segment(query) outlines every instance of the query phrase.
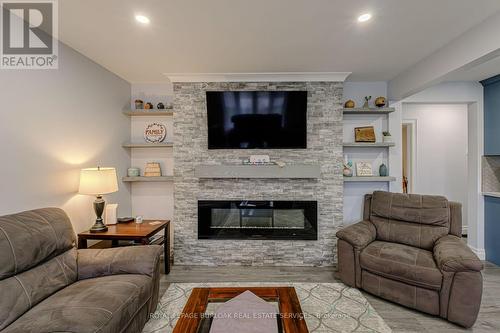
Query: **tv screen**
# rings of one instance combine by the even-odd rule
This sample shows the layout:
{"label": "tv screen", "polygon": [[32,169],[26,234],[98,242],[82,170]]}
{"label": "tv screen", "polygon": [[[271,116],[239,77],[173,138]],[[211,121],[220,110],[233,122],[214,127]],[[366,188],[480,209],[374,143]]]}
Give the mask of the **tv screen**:
{"label": "tv screen", "polygon": [[206,95],[208,123],[208,149],[302,149],[307,148],[307,91],[228,91],[222,92],[208,91]]}

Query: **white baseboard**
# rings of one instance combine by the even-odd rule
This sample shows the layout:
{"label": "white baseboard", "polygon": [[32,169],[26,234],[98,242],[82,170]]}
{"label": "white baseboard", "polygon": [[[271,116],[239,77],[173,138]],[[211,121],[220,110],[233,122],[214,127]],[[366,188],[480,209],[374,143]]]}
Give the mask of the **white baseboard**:
{"label": "white baseboard", "polygon": [[478,249],[473,247],[469,245],[468,245],[471,250],[478,256],[480,260],[486,260],[485,257],[486,257],[485,253],[485,249]]}

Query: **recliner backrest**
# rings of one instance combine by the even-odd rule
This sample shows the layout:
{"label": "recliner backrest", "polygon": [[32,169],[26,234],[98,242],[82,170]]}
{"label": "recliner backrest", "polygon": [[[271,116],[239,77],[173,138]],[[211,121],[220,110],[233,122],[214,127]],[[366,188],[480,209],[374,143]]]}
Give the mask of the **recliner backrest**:
{"label": "recliner backrest", "polygon": [[446,198],[442,196],[407,194],[395,193],[380,191],[375,191],[370,199],[369,220],[376,226],[378,240],[386,241],[404,244],[428,250],[432,250],[436,240],[450,233],[451,217],[450,204]]}
{"label": "recliner backrest", "polygon": [[70,221],[65,212],[57,208],[44,208],[0,217],[0,295],[0,331],[7,326],[35,305],[55,292],[76,281],[77,277],[77,258],[75,246],[75,235]]}

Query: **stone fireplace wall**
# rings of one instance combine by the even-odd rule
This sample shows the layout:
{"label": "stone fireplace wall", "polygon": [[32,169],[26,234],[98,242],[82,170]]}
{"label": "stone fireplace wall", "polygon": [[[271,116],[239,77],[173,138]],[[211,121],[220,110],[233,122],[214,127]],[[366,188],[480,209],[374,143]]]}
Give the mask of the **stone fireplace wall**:
{"label": "stone fireplace wall", "polygon": [[[343,200],[342,153],[342,118],[341,105],[343,82],[253,83],[235,83],[207,82],[203,83],[174,83],[174,260],[177,265],[274,265],[327,266],[332,265],[336,259],[336,232],[342,222]],[[265,150],[207,150],[207,118],[205,94],[207,90],[227,91],[234,90],[308,90],[308,100],[307,149]],[[318,241],[254,240],[197,240],[197,200],[239,200],[318,200]],[[282,161],[289,164],[298,163],[320,164],[322,176],[318,179],[197,179],[194,174],[195,166],[201,164],[239,164],[251,154],[267,154],[274,160]]]}

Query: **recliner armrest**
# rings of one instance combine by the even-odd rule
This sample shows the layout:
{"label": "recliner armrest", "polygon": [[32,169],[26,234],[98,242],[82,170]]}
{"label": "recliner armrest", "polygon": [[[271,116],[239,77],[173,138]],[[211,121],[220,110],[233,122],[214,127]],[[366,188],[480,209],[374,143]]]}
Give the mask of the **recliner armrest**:
{"label": "recliner armrest", "polygon": [[347,242],[357,249],[361,249],[365,247],[376,239],[376,229],[374,225],[369,221],[365,220],[346,227],[336,233],[337,237]]}
{"label": "recliner armrest", "polygon": [[158,245],[146,245],[144,246],[132,246],[115,248],[99,249],[79,249],[77,258],[78,274],[78,280],[118,274],[140,274],[153,276],[156,269],[159,264],[159,259],[162,251],[162,247]]}
{"label": "recliner armrest", "polygon": [[483,264],[476,255],[459,237],[452,235],[446,235],[436,241],[433,252],[438,267],[441,271],[454,272],[479,271],[483,270]]}

